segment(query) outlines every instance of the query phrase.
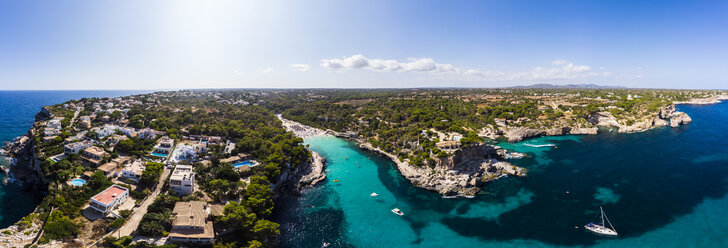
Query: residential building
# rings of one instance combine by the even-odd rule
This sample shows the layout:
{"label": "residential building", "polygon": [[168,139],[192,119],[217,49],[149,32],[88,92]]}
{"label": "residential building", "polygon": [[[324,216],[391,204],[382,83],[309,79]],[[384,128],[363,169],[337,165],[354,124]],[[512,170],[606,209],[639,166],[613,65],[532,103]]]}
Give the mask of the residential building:
{"label": "residential building", "polygon": [[175,243],[206,244],[208,245],[214,243],[214,230],[212,221],[208,221],[208,217],[210,212],[210,208],[207,203],[199,201],[192,201],[188,202],[178,202],[176,203],[172,213],[174,217],[171,230],[169,234],[169,241]]}
{"label": "residential building", "polygon": [[137,181],[140,180],[144,170],[145,169],[144,162],[140,160],[135,160],[135,161],[131,163],[122,169],[121,173],[121,177],[129,179],[135,182],[139,182]]}
{"label": "residential building", "polygon": [[82,127],[86,128],[90,128],[92,125],[90,116],[81,116],[79,119],[79,123]]}
{"label": "residential building", "polygon": [[440,149],[446,150],[450,150],[459,149],[461,146],[461,142],[459,141],[444,141],[436,143],[436,147],[437,147]]}
{"label": "residential building", "polygon": [[152,129],[148,128],[145,128],[138,131],[138,137],[146,139],[152,139],[156,137],[156,131]]}
{"label": "residential building", "polygon": [[175,195],[182,196],[189,195],[194,191],[195,181],[195,173],[191,165],[177,165],[172,173],[170,177],[170,187],[173,191]]}
{"label": "residential building", "polygon": [[158,154],[169,155],[171,152],[174,146],[174,140],[166,136],[159,139],[156,146],[154,148],[154,153]]}
{"label": "residential building", "polygon": [[64,145],[64,152],[67,154],[77,154],[81,151],[93,145],[94,144],[90,141],[86,140],[86,141],[77,142]]}
{"label": "residential building", "polygon": [[113,185],[93,197],[92,196],[89,206],[93,209],[102,213],[107,213],[118,206],[126,200],[130,191],[126,188],[122,187],[118,185]]}
{"label": "residential building", "polygon": [[85,161],[91,165],[95,166],[99,166],[104,158],[105,157],[110,155],[102,148],[95,146],[91,146],[83,150],[82,156],[85,160]]}
{"label": "residential building", "polygon": [[64,118],[55,118],[47,122],[46,128],[55,129],[61,129],[62,127],[61,120]]}
{"label": "residential building", "polygon": [[114,177],[118,176],[121,172],[121,167],[123,167],[131,158],[127,156],[123,156],[116,158],[109,162],[102,165],[97,168],[105,173],[107,177]]}

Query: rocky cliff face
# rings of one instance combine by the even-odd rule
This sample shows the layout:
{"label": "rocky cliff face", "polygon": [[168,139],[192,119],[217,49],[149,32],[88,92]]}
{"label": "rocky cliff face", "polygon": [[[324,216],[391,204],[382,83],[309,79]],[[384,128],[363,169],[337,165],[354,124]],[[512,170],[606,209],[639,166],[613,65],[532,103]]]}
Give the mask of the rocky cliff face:
{"label": "rocky cliff face", "polygon": [[511,127],[513,128],[508,128],[503,132],[505,137],[508,139],[508,142],[517,142],[521,141],[526,138],[535,137],[544,135],[545,131],[537,129],[528,128],[522,127]]}
{"label": "rocky cliff face", "polygon": [[276,192],[280,194],[285,194],[300,195],[304,189],[312,187],[326,179],[325,166],[326,159],[316,152],[311,151],[312,155],[311,160],[283,174],[276,185]]}
{"label": "rocky cliff face", "polygon": [[368,143],[360,141],[359,144],[360,148],[371,151],[376,152],[388,157],[396,163],[401,174],[406,178],[411,181],[414,186],[430,190],[435,191],[444,196],[456,196],[473,197],[481,189],[479,188],[484,183],[492,181],[502,176],[509,175],[525,176],[525,170],[521,168],[514,166],[507,162],[498,160],[500,157],[498,150],[494,147],[486,144],[474,145],[466,148],[454,155],[446,158],[438,159],[435,166],[431,167],[425,166],[418,167],[410,164],[406,161],[401,161],[395,156],[373,147]]}
{"label": "rocky cliff face", "polygon": [[7,151],[10,156],[16,159],[16,161],[14,165],[10,167],[10,171],[14,178],[22,181],[24,186],[39,189],[45,189],[44,185],[48,184],[48,180],[44,176],[41,166],[41,162],[38,158],[35,147],[35,141],[34,139],[35,129],[31,128],[27,134],[21,137],[7,147]]}

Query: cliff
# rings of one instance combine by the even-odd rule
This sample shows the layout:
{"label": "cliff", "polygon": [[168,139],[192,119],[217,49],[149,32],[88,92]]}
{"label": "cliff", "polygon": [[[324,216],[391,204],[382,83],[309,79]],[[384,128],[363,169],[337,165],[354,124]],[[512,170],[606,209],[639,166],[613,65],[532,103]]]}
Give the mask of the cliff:
{"label": "cliff", "polygon": [[288,171],[282,175],[279,181],[276,185],[276,192],[282,194],[287,194],[300,195],[304,189],[312,187],[326,179],[325,166],[326,159],[318,153],[311,151],[312,157],[308,162],[298,166],[292,170]]}
{"label": "cliff", "polygon": [[503,176],[510,175],[525,176],[525,169],[517,167],[505,161],[500,161],[501,157],[498,148],[485,144],[472,145],[457,152],[452,156],[438,159],[435,166],[431,167],[425,166],[418,167],[401,160],[394,155],[383,151],[366,142],[359,141],[358,146],[363,149],[381,154],[389,158],[396,163],[398,169],[402,175],[410,181],[414,186],[430,190],[435,191],[444,196],[451,197],[457,196],[474,197],[484,183],[495,180]]}
{"label": "cliff", "polygon": [[10,168],[10,172],[13,177],[14,178],[23,182],[23,186],[38,189],[45,189],[45,185],[49,183],[47,179],[44,176],[41,166],[41,162],[38,158],[38,155],[35,148],[35,139],[33,138],[35,134],[35,128],[31,128],[27,134],[17,139],[6,147],[8,154],[15,159],[15,163]]}
{"label": "cliff", "polygon": [[[619,133],[629,133],[642,132],[653,128],[665,126],[677,127],[691,122],[693,120],[684,112],[675,111],[675,105],[670,105],[660,109],[657,113],[652,116],[647,116],[634,120],[628,125],[624,121],[620,122],[610,112],[606,111],[599,112],[592,114],[586,118],[588,124],[557,127],[534,128],[501,126],[496,130],[489,128],[485,128],[479,132],[479,135],[494,139],[501,133],[510,142],[518,142],[528,138],[542,136],[554,136],[571,134],[576,135],[594,135],[598,133],[598,127],[615,127]],[[702,102],[708,102],[708,100],[696,100],[697,104],[702,104]]]}

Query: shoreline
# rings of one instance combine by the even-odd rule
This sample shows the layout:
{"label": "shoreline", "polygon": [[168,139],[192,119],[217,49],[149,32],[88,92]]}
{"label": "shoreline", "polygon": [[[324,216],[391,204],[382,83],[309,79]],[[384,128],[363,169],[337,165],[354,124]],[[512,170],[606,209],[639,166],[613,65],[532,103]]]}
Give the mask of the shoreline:
{"label": "shoreline", "polygon": [[[411,182],[413,186],[436,192],[447,198],[465,197],[472,198],[480,191],[480,187],[485,183],[493,181],[508,175],[526,176],[525,169],[512,165],[504,160],[506,152],[500,152],[504,149],[492,145],[482,144],[474,147],[476,154],[481,155],[481,159],[476,155],[467,158],[461,163],[453,164],[449,167],[444,165],[437,165],[433,168],[424,166],[420,167],[413,166],[406,161],[402,161],[396,156],[374,147],[368,142],[331,130],[326,131],[282,118],[279,114],[279,119],[283,120],[288,130],[294,126],[300,128],[297,133],[308,134],[305,138],[327,135],[339,138],[345,138],[353,142],[361,149],[387,158],[396,164],[397,169],[401,175]],[[491,158],[485,159],[484,153],[491,157],[502,157],[501,159]],[[489,169],[496,171],[489,173]]]}

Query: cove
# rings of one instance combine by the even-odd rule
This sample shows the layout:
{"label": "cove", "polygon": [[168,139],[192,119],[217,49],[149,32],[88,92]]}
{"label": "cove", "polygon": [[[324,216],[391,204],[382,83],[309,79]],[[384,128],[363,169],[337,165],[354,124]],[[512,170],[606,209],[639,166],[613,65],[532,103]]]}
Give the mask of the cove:
{"label": "cove", "polygon": [[[414,187],[397,172],[392,162],[380,156],[362,150],[348,141],[329,136],[319,136],[306,139],[311,148],[327,158],[328,179],[325,183],[307,191],[300,197],[286,197],[276,202],[275,220],[281,224],[280,247],[320,247],[323,242],[331,243],[331,247],[520,247],[587,246],[610,247],[638,246],[643,247],[727,247],[728,214],[724,209],[728,208],[727,186],[728,168],[728,134],[723,130],[728,122],[728,103],[699,106],[677,106],[680,110],[688,113],[694,120],[690,125],[673,128],[659,128],[637,134],[619,134],[607,132],[593,136],[540,137],[517,143],[498,143],[505,148],[528,153],[530,157],[510,161],[529,170],[529,176],[521,178],[504,178],[486,185],[475,199],[443,199],[438,194]],[[577,227],[594,220],[599,206],[603,206],[620,235],[616,238],[599,237]],[[399,207],[406,215],[396,216],[389,211]],[[379,196],[368,196],[375,191]]]}

